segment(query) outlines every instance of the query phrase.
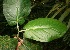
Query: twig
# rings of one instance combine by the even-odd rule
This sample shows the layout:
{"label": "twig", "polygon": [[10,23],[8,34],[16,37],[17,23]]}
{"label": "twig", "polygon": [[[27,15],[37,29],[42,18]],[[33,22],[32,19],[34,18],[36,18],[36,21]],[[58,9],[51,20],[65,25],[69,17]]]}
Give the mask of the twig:
{"label": "twig", "polygon": [[18,7],[17,9],[17,31],[18,29],[17,39],[19,36],[19,30],[18,19]]}
{"label": "twig", "polygon": [[66,9],[66,10],[61,16],[59,19],[60,22],[61,20],[61,22],[67,17],[70,12],[70,8]]}
{"label": "twig", "polygon": [[57,11],[51,18],[53,18],[63,10],[66,6],[67,5],[64,6],[58,10]]}
{"label": "twig", "polygon": [[69,29],[70,27],[70,18],[67,26],[67,29]]}

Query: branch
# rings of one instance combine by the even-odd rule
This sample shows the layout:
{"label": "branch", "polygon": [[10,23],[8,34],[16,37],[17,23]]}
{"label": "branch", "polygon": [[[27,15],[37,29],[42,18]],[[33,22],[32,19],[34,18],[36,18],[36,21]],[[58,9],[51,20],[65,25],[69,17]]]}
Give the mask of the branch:
{"label": "branch", "polygon": [[70,18],[67,26],[67,29],[69,29],[70,27]]}
{"label": "branch", "polygon": [[18,19],[18,6],[17,8],[17,31],[18,29],[17,39],[19,36],[19,30]]}

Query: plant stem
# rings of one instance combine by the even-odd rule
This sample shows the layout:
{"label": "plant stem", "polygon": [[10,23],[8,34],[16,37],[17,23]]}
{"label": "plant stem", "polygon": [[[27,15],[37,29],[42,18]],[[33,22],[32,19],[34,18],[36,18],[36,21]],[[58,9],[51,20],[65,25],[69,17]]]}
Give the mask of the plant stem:
{"label": "plant stem", "polygon": [[17,39],[19,36],[19,30],[18,19],[18,6],[17,8],[17,31],[18,29]]}
{"label": "plant stem", "polygon": [[19,36],[19,26],[17,24],[18,35],[17,33],[17,39]]}

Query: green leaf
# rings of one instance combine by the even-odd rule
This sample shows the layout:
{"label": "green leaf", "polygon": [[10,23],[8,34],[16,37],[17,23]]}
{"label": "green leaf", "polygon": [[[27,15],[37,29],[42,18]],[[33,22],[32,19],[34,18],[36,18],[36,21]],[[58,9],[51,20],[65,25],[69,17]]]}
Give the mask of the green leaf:
{"label": "green leaf", "polygon": [[[31,3],[30,3],[30,0],[5,0],[3,1],[3,13],[4,14],[7,21],[10,26],[16,25],[17,23],[18,22],[21,25],[24,23],[25,20],[24,20],[26,16],[27,17],[30,14],[30,11],[31,11]],[[17,19],[17,17],[19,18]],[[18,21],[17,21],[18,20]]]}
{"label": "green leaf", "polygon": [[24,39],[23,46],[22,44],[19,48],[19,50],[43,50],[43,46],[38,42],[32,41],[34,40]]}
{"label": "green leaf", "polygon": [[24,35],[25,37],[31,39],[42,42],[48,42],[61,37],[64,35],[67,30],[67,28],[64,24],[59,21],[55,19],[49,18],[40,18],[33,20],[27,23],[23,29],[26,29]]}
{"label": "green leaf", "polygon": [[17,39],[11,38],[10,37],[6,35],[7,36],[0,36],[0,50],[15,50],[15,49],[17,45],[17,41],[18,43]]}

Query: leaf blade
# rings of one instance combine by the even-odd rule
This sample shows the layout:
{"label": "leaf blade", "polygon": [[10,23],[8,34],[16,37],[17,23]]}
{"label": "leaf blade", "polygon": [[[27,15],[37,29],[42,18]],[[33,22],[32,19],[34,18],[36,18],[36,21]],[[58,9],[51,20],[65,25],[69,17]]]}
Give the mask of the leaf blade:
{"label": "leaf blade", "polygon": [[26,29],[25,33],[24,34],[25,37],[28,38],[38,41],[43,42],[48,42],[61,37],[63,36],[67,29],[67,27],[59,21],[51,18],[38,18],[38,19],[28,22],[29,23],[25,25],[24,29]]}
{"label": "leaf blade", "polygon": [[[3,3],[3,13],[8,23],[8,24],[12,26],[17,24],[17,15],[18,17],[18,22],[21,26],[23,24],[25,20],[24,20],[29,14],[31,10],[30,6],[31,8],[31,5],[30,0],[4,0]],[[17,9],[18,7],[18,11],[17,13]],[[18,16],[17,14],[18,12]],[[12,23],[12,21],[13,21],[13,22]]]}

